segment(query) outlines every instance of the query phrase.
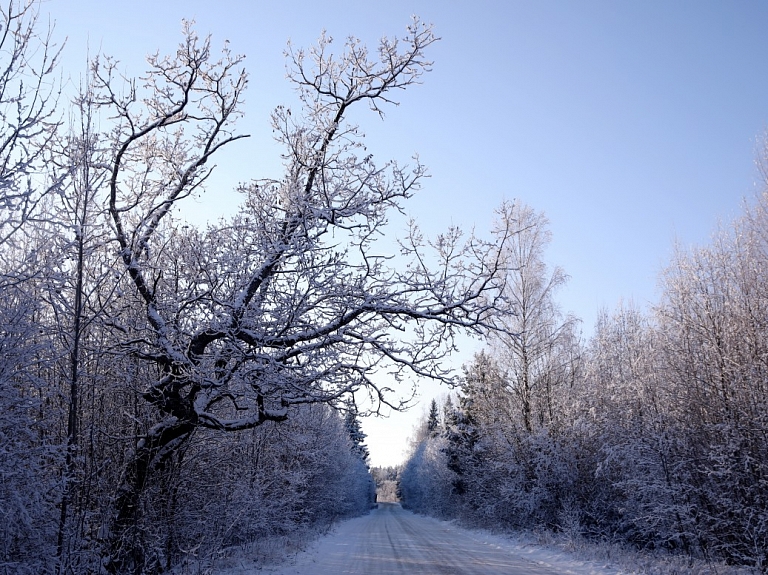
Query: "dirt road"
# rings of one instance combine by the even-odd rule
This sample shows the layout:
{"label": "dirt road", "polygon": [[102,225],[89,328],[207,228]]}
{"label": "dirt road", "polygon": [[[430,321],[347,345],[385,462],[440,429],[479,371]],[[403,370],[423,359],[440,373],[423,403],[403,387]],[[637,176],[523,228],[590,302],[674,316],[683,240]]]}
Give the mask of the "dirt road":
{"label": "dirt road", "polygon": [[562,562],[557,566],[525,557],[520,548],[499,538],[485,538],[477,534],[434,519],[416,515],[402,509],[399,504],[383,503],[369,515],[343,523],[334,533],[320,541],[312,551],[300,554],[291,563],[275,573],[281,575],[338,575],[345,574],[368,575],[443,575],[546,575],[583,572],[568,561]]}

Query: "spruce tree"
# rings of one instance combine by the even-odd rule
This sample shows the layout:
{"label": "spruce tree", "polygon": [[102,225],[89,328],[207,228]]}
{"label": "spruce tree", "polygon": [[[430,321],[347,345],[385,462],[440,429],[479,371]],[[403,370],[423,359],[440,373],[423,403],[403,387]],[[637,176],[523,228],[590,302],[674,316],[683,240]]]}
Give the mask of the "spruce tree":
{"label": "spruce tree", "polygon": [[428,419],[427,426],[430,436],[436,436],[438,433],[439,423],[439,414],[437,404],[434,398],[431,403],[430,410],[428,415]]}
{"label": "spruce tree", "polygon": [[352,445],[351,449],[353,453],[358,457],[368,466],[369,450],[365,444],[365,440],[367,436],[363,431],[359,419],[357,408],[354,402],[350,401],[347,406],[345,421],[345,427],[349,436]]}

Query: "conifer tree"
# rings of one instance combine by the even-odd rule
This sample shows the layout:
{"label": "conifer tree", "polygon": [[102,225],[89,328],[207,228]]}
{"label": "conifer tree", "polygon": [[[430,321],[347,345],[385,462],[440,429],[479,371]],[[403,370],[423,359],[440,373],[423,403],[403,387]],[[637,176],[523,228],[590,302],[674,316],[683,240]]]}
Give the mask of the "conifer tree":
{"label": "conifer tree", "polygon": [[359,420],[359,416],[356,404],[352,401],[348,401],[347,410],[345,418],[345,427],[349,436],[352,446],[352,452],[364,463],[368,466],[369,454],[369,450],[365,444],[365,440],[367,436],[363,431]]}
{"label": "conifer tree", "polygon": [[467,490],[467,480],[466,475],[473,466],[473,449],[479,438],[478,431],[471,407],[471,400],[464,397],[459,397],[459,406],[452,410],[446,420],[446,437],[448,444],[445,450],[448,468],[457,475],[453,483],[453,490],[456,495],[463,495]]}
{"label": "conifer tree", "polygon": [[431,403],[430,410],[428,416],[427,426],[429,434],[433,436],[437,435],[440,422],[439,421],[439,414],[437,404],[434,398]]}

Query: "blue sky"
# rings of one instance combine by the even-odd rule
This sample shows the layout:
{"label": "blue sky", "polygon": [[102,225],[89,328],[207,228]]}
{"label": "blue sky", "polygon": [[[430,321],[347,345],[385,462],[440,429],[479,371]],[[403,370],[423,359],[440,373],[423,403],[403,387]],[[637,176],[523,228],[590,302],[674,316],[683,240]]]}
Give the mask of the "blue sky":
{"label": "blue sky", "polygon": [[[401,35],[412,13],[433,24],[441,40],[430,53],[436,64],[422,84],[402,94],[400,107],[390,109],[383,122],[373,115],[359,117],[370,147],[381,160],[391,157],[406,160],[416,151],[432,176],[407,208],[431,235],[453,224],[486,231],[501,200],[518,199],[547,214],[554,237],[547,260],[564,268],[572,278],[559,297],[563,308],[584,319],[584,332],[589,335],[599,308],[613,308],[622,298],[644,305],[655,300],[657,273],[668,260],[675,240],[684,245],[705,243],[719,221],[729,222],[762,185],[754,163],[768,123],[768,3],[756,1],[475,1],[340,1],[310,2],[133,0],[130,4],[88,0],[48,0],[42,8],[56,21],[56,38],[68,37],[64,64],[74,83],[85,68],[86,54],[101,51],[118,57],[130,75],[141,73],[146,53],[171,51],[180,39],[181,18],[195,19],[200,34],[212,33],[215,46],[229,39],[234,52],[244,53],[251,77],[242,129],[253,137],[235,145],[220,162],[217,183],[188,212],[191,218],[227,211],[237,198],[228,191],[237,181],[279,175],[279,150],[271,141],[268,113],[277,104],[293,102],[282,54],[287,39],[300,46],[310,45],[324,28],[340,43],[350,33],[372,45],[383,35]],[[418,405],[412,413],[366,424],[374,464],[395,463],[421,409]],[[427,403],[440,390],[428,384],[422,392]]]}

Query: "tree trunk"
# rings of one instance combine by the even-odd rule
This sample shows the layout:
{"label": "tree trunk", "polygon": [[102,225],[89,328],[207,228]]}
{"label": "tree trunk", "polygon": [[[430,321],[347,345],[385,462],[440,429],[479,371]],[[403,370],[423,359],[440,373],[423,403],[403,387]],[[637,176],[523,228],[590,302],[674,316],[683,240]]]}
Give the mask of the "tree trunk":
{"label": "tree trunk", "polygon": [[132,573],[138,575],[144,573],[144,559],[143,546],[138,539],[135,529],[140,521],[140,499],[149,475],[174,453],[195,428],[194,423],[187,421],[180,421],[174,419],[157,425],[138,443],[135,452],[128,463],[115,499],[114,514],[110,521],[110,526],[103,564],[107,572],[114,575]]}

